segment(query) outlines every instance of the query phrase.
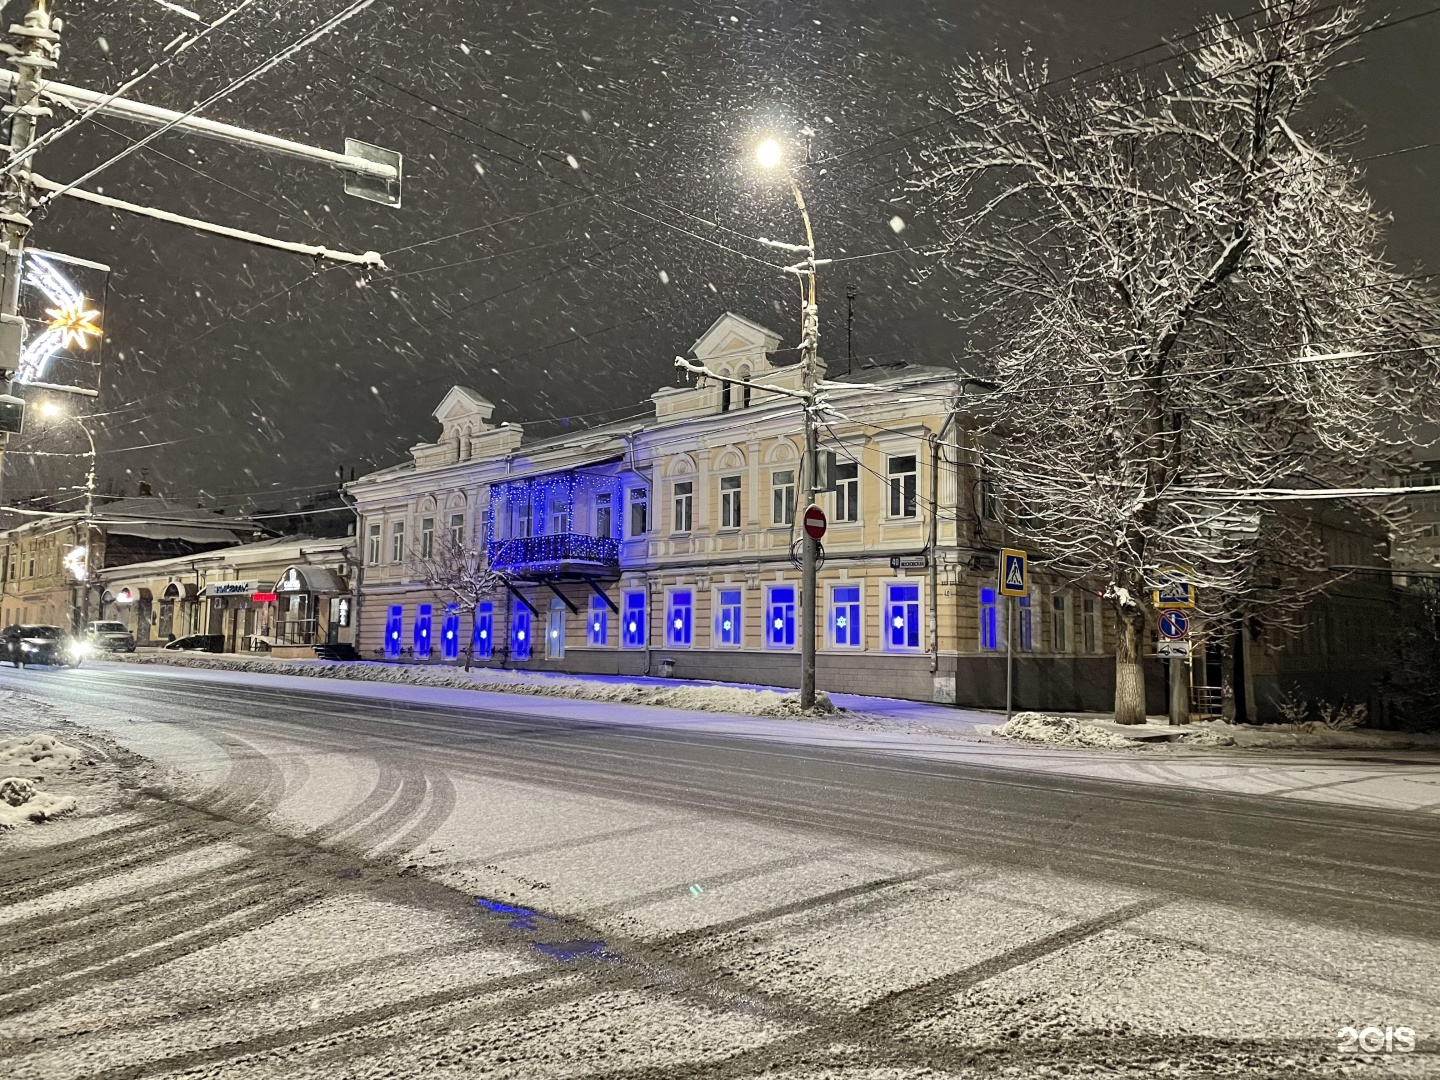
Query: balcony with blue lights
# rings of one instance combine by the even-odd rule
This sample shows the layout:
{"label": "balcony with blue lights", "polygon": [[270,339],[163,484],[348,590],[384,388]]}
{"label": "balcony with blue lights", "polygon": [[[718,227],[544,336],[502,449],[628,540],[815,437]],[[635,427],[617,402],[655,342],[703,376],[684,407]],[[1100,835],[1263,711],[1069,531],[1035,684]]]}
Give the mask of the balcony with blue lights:
{"label": "balcony with blue lights", "polygon": [[620,541],[610,537],[598,537],[575,533],[559,533],[490,541],[488,548],[489,566],[514,579],[613,577],[618,575],[620,567]]}

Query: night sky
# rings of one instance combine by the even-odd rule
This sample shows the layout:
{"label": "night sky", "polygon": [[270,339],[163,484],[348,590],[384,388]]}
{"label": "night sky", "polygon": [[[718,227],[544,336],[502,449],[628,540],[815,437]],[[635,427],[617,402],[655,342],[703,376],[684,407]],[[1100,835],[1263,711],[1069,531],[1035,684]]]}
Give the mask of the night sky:
{"label": "night sky", "polygon": [[[806,179],[822,257],[856,257],[822,276],[822,353],[844,370],[846,284],[855,284],[854,353],[861,359],[951,363],[967,354],[956,301],[943,277],[917,282],[928,228],[905,201],[903,178],[925,137],[888,138],[940,118],[945,69],[971,52],[1032,48],[1062,74],[1184,34],[1208,11],[1251,12],[1250,6],[1144,0],[1011,0],[990,4],[908,0],[659,4],[634,2],[379,0],[333,36],[206,111],[205,115],[338,150],[347,134],[405,153],[405,204],[397,210],[344,197],[339,173],[171,133],[87,184],[105,193],[290,240],[385,253],[390,272],[316,267],[305,258],[228,242],[68,200],[52,205],[31,234],[36,245],[112,264],[104,393],[96,406],[104,478],[133,487],[144,469],[159,492],[217,502],[332,485],[336,471],[388,466],[438,430],[429,415],[451,382],[467,384],[498,403],[497,419],[533,423],[537,435],[643,412],[653,389],[678,382],[671,362],[726,308],[796,337],[794,284],[763,264],[782,260],[746,237],[801,238],[787,191],[750,167],[756,137],[815,129]],[[1440,140],[1440,14],[1367,35],[1329,87],[1327,104],[1366,129],[1360,157]],[[167,107],[185,107],[245,72],[347,3],[263,0],[131,95]],[[154,0],[73,0],[55,7],[66,21],[60,80],[109,90],[193,23]],[[1437,148],[1368,161],[1371,192],[1394,217],[1390,256],[1406,271],[1438,264]],[[78,450],[73,437],[34,427],[6,458],[6,497],[75,482],[84,462],[24,452]],[[147,130],[109,120],[88,123],[41,155],[38,172],[69,180]],[[1374,20],[1427,10],[1419,0],[1370,6]],[[210,19],[233,0],[185,0]],[[7,24],[25,6],[5,4]]]}

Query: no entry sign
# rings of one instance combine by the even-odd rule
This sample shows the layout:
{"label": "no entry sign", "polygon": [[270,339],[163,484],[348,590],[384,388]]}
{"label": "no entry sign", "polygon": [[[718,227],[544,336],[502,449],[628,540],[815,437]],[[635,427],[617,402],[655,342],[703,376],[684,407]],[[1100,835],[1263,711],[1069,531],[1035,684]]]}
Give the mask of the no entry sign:
{"label": "no entry sign", "polygon": [[816,505],[811,505],[804,511],[802,522],[805,533],[812,539],[819,540],[825,535],[827,528],[827,519],[822,509]]}

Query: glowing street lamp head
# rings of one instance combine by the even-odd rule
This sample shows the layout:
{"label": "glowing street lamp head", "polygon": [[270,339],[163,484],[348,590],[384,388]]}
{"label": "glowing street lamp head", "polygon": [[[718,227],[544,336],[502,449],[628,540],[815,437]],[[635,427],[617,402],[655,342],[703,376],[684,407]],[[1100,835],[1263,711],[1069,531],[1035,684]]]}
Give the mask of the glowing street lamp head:
{"label": "glowing street lamp head", "polygon": [[779,143],[773,139],[766,139],[757,146],[756,153],[756,161],[762,168],[770,169],[779,165],[783,158],[783,152]]}
{"label": "glowing street lamp head", "polygon": [[42,416],[48,419],[53,419],[58,418],[64,415],[64,409],[58,402],[52,401],[45,401],[40,405],[39,410]]}

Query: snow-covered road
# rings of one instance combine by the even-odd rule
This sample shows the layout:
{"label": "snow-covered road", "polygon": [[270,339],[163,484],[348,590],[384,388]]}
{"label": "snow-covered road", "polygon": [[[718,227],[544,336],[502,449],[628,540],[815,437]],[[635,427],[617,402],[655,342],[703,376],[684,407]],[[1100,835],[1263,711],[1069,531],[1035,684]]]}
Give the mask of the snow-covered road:
{"label": "snow-covered road", "polygon": [[1336,1075],[1356,1058],[1337,1049],[1343,1026],[1411,1026],[1421,1047],[1376,1058],[1370,1075],[1435,1075],[1440,1018],[1440,823],[1432,816],[1159,786],[861,747],[854,733],[831,727],[834,742],[785,740],[713,715],[689,725],[624,724],[584,703],[527,700],[524,710],[319,692],[293,678],[278,687],[231,675],[108,669],[0,674],[0,717],[10,730],[61,729],[71,720],[96,761],[90,815],[0,836],[0,1055],[13,1077],[221,1076],[802,1077],[901,1080],[924,1075]]}

